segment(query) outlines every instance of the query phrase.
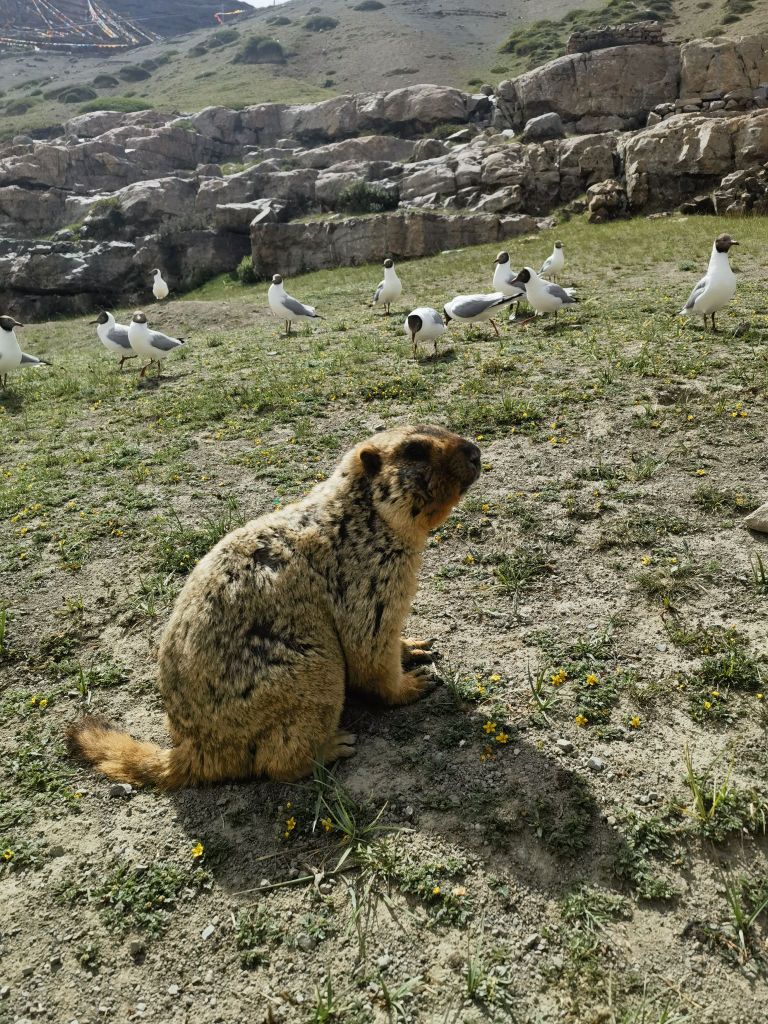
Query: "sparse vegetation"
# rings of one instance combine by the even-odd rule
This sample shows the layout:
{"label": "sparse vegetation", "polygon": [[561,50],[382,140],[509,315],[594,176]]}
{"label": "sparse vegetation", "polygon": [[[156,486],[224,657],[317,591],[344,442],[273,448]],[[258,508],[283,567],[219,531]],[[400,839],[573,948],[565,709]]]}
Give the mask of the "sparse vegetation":
{"label": "sparse vegetation", "polygon": [[261,35],[252,35],[244,43],[232,59],[233,63],[252,64],[284,64],[286,59],[282,45],[277,41]]}
{"label": "sparse vegetation", "polygon": [[339,194],[336,204],[337,210],[353,213],[378,213],[396,209],[399,204],[399,191],[395,188],[386,188],[376,184],[360,181],[347,187]]}

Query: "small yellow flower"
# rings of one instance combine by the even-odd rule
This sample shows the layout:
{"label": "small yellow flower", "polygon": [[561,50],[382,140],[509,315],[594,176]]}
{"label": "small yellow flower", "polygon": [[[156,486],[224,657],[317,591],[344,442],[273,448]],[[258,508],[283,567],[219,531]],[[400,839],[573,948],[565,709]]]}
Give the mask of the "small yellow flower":
{"label": "small yellow flower", "polygon": [[47,707],[48,703],[48,699],[46,698],[42,698],[39,702],[38,706],[40,710],[44,710]]}
{"label": "small yellow flower", "polygon": [[37,703],[39,699],[37,696],[32,696],[29,700],[28,702],[29,706],[34,707]]}
{"label": "small yellow flower", "polygon": [[492,683],[497,683],[501,681],[501,675],[497,674],[494,674],[489,677],[489,681]]}
{"label": "small yellow flower", "polygon": [[441,890],[440,886],[434,886],[432,892],[433,895],[436,896],[440,895],[441,891]]}
{"label": "small yellow flower", "polygon": [[502,731],[495,735],[495,739],[497,743],[502,744],[506,744],[509,738],[508,734]]}
{"label": "small yellow flower", "polygon": [[296,827],[296,821],[295,817],[291,816],[286,822],[284,834],[284,838],[290,838],[291,834],[292,834]]}
{"label": "small yellow flower", "polygon": [[760,692],[756,694],[756,699],[759,700],[759,701],[764,699],[764,694]]}
{"label": "small yellow flower", "polygon": [[196,845],[192,847],[191,852],[193,859],[198,859],[202,857],[204,853],[204,846],[202,842],[198,841]]}
{"label": "small yellow flower", "polygon": [[562,669],[556,673],[552,675],[550,680],[553,686],[557,687],[563,684],[567,679],[567,673]]}
{"label": "small yellow flower", "polygon": [[483,696],[486,692],[486,688],[479,684],[476,687],[475,691],[478,695]]}
{"label": "small yellow flower", "polygon": [[476,564],[475,563],[475,559],[473,555],[471,554],[467,554],[464,560],[465,564],[470,565]]}
{"label": "small yellow flower", "polygon": [[585,727],[588,723],[588,719],[584,715],[580,714],[575,717],[575,724],[580,727]]}
{"label": "small yellow flower", "polygon": [[711,696],[716,697],[720,697],[720,692],[715,690],[713,691],[711,691]]}
{"label": "small yellow flower", "polygon": [[482,506],[482,511],[487,514],[490,510],[490,505],[486,503],[485,502]]}
{"label": "small yellow flower", "polygon": [[641,564],[645,566],[651,564],[652,559],[650,556],[646,555],[641,558]]}
{"label": "small yellow flower", "polygon": [[585,677],[585,681],[588,686],[593,686],[597,685],[599,681],[597,675],[592,672]]}
{"label": "small yellow flower", "polygon": [[14,856],[14,851],[8,848],[3,851],[2,855],[2,859],[7,862],[11,860]]}
{"label": "small yellow flower", "polygon": [[704,701],[703,703],[704,709],[708,711],[712,708],[712,703],[709,701]]}
{"label": "small yellow flower", "polygon": [[636,729],[640,727],[641,721],[640,716],[636,715],[630,719],[630,723],[631,728]]}
{"label": "small yellow flower", "polygon": [[334,827],[333,823],[330,818],[325,817],[327,818],[321,819],[320,823],[326,833],[333,831]]}
{"label": "small yellow flower", "polygon": [[695,475],[700,477],[705,476],[707,471],[702,468],[700,468],[695,471]]}
{"label": "small yellow flower", "polygon": [[496,731],[497,726],[495,722],[488,721],[483,727],[484,732],[488,734],[493,733]]}

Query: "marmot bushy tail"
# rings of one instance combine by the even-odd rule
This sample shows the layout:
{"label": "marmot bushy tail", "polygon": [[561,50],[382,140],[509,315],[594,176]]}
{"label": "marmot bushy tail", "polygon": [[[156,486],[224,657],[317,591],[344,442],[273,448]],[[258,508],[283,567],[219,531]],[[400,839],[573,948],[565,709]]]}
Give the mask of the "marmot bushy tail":
{"label": "marmot bushy tail", "polygon": [[108,777],[137,786],[150,784],[160,789],[177,789],[189,784],[199,774],[194,763],[194,750],[189,742],[170,748],[162,748],[153,743],[140,741],[115,729],[109,722],[97,716],[87,716],[71,726],[67,734],[67,745],[70,753],[93,766]]}
{"label": "marmot bushy tail", "polygon": [[196,565],[178,597],[159,646],[158,683],[165,702],[173,748],[167,749],[135,740],[98,719],[87,718],[70,729],[69,749],[108,776],[136,785],[151,784],[163,789],[262,775],[288,782],[311,773],[313,765],[353,755],[355,737],[338,729],[347,688],[366,691],[393,705],[411,702],[430,689],[432,677],[425,665],[409,668],[412,663],[430,661],[427,643],[400,637],[416,588],[422,554],[429,532],[440,525],[481,472],[478,446],[438,426],[405,426],[374,435],[346,454],[332,475],[300,501],[254,520],[227,535]]}

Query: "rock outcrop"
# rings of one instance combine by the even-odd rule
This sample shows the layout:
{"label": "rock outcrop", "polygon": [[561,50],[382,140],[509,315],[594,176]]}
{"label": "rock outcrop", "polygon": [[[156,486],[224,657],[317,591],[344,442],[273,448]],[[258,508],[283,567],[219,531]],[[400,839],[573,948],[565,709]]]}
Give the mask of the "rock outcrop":
{"label": "rock outcrop", "polygon": [[630,45],[661,45],[663,41],[663,27],[656,21],[643,21],[601,26],[591,29],[578,30],[571,34],[566,44],[566,54],[590,52],[594,50]]}

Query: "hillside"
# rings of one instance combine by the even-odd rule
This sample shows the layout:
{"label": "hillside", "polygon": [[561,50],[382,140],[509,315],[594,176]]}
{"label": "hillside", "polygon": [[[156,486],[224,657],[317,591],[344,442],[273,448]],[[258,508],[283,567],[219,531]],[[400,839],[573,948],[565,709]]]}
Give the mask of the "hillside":
{"label": "hillside", "polygon": [[[534,6],[529,0],[478,0],[449,7],[427,0],[326,0],[320,16],[315,0],[292,0],[280,6],[258,10],[223,29],[198,29],[106,58],[51,54],[0,54],[0,112],[4,137],[61,122],[82,110],[84,104],[125,109],[148,107],[189,112],[211,105],[241,106],[266,101],[309,101],[342,93],[394,88],[423,81],[469,88],[513,76],[533,64],[558,53],[573,26],[590,20],[618,20],[631,9],[626,0],[584,6],[571,0],[543,0]],[[662,18],[669,39],[684,39],[722,33],[738,35],[767,30],[767,5],[741,0],[649,0],[654,9],[670,9]],[[285,57],[283,63],[233,63],[245,40],[254,34],[278,41]],[[180,23],[195,26],[206,4],[177,2],[152,15],[152,28],[170,32]],[[140,4],[123,0],[112,5],[127,17],[139,17]],[[510,52],[499,52],[513,31],[524,41]]]}

